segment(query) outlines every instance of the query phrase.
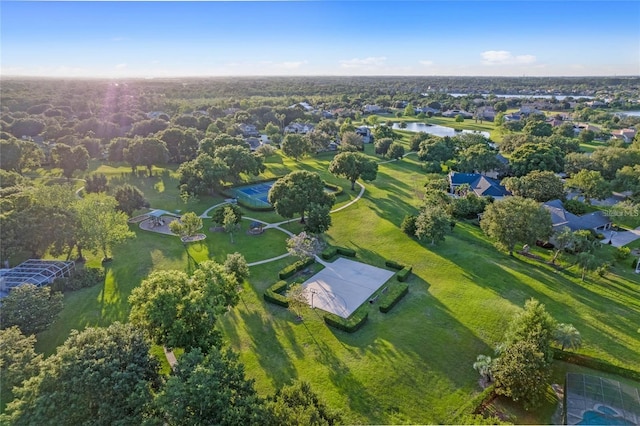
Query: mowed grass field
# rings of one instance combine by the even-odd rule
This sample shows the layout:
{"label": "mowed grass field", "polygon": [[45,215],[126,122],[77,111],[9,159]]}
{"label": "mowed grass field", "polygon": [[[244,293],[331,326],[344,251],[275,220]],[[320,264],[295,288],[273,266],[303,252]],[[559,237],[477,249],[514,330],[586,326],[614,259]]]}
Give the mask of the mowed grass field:
{"label": "mowed grass field", "polygon": [[[417,242],[402,233],[399,227],[405,214],[417,212],[423,191],[424,173],[413,155],[398,162],[380,164],[376,181],[366,183],[365,196],[353,205],[332,215],[333,225],[326,235],[328,243],[357,249],[357,259],[383,268],[385,258],[413,266],[409,293],[390,313],[382,314],[371,304],[368,322],[357,333],[349,334],[326,327],[319,312],[308,308],[301,323],[288,310],[264,302],[262,292],[277,280],[277,271],[295,259],[285,259],[251,268],[251,277],[244,285],[240,303],[219,321],[227,343],[239,353],[247,374],[263,396],[294,379],[307,380],[324,400],[343,413],[345,424],[451,423],[472,396],[479,392],[478,373],[471,367],[478,354],[492,355],[510,319],[531,296],[543,302],[557,321],[574,324],[582,334],[584,345],[579,352],[629,368],[640,369],[640,284],[626,261],[604,277],[592,275],[583,283],[575,265],[560,272],[541,263],[497,251],[476,225],[460,221],[444,242],[434,246]],[[129,309],[127,295],[154,269],[190,270],[198,262],[210,257],[222,262],[228,252],[242,252],[249,262],[286,253],[286,235],[273,229],[258,237],[245,235],[247,220],[232,245],[227,234],[209,232],[210,221],[205,221],[206,241],[188,246],[189,254],[177,238],[145,232],[132,225],[138,237],[114,250],[114,261],[108,265],[105,284],[65,295],[64,314],[50,330],[38,336],[38,350],[51,354],[72,329],[127,320]],[[169,170],[152,178],[136,178],[155,208],[201,212],[222,199],[204,196],[189,206],[177,200],[175,174]],[[276,155],[266,162],[273,177],[300,168],[320,173],[323,178],[345,188],[336,205],[344,204],[356,196],[345,179],[338,179],[325,172],[332,155],[325,155],[296,162]],[[546,406],[526,422],[548,423],[556,402],[551,397]],[[274,213],[245,212],[249,216],[272,222],[283,220]],[[286,227],[296,233],[302,228],[292,223]],[[602,256],[612,256],[611,247],[604,247]],[[113,172],[113,176],[121,176],[123,170]]]}

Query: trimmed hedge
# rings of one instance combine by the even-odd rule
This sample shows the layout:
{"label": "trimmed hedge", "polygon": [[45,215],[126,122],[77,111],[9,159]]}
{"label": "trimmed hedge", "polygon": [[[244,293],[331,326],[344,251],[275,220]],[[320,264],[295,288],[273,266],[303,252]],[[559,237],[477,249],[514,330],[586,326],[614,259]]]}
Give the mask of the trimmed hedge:
{"label": "trimmed hedge", "polygon": [[287,282],[283,280],[277,282],[271,286],[264,292],[263,297],[266,301],[288,308],[289,304],[288,298],[280,293],[287,289]]}
{"label": "trimmed hedge", "polygon": [[336,256],[338,252],[338,251],[337,247],[331,246],[329,246],[324,249],[321,253],[321,257],[325,260],[329,260]]}
{"label": "trimmed hedge", "polygon": [[266,290],[263,295],[264,300],[271,303],[288,308],[289,306],[289,301],[287,297],[281,294],[268,290]]}
{"label": "trimmed hedge", "polygon": [[405,267],[396,274],[396,277],[398,281],[402,282],[406,281],[409,277],[410,273],[411,275],[412,267],[410,266],[406,267]]}
{"label": "trimmed hedge", "polygon": [[321,257],[325,260],[329,260],[339,254],[348,257],[356,257],[356,251],[352,249],[343,247],[333,246],[329,246],[321,252]]}
{"label": "trimmed hedge", "polygon": [[336,247],[338,254],[349,257],[356,257],[356,251],[352,249],[348,248],[340,247]]}
{"label": "trimmed hedge", "polygon": [[631,380],[640,381],[640,371],[632,370],[626,368],[617,366],[601,360],[584,355],[581,355],[554,348],[553,358],[562,361],[573,364],[582,366],[596,370],[617,375]]}
{"label": "trimmed hedge", "polygon": [[390,260],[386,260],[385,262],[385,266],[389,267],[389,268],[398,270],[402,270],[405,266],[397,262]]}
{"label": "trimmed hedge", "polygon": [[341,186],[332,184],[325,181],[324,182],[324,186],[334,191],[333,194],[335,196],[342,194],[343,190],[343,189]]}
{"label": "trimmed hedge", "polygon": [[380,302],[379,307],[380,312],[385,313],[389,312],[408,292],[408,284],[403,283],[403,284],[394,285],[390,285],[388,291],[382,297]]}
{"label": "trimmed hedge", "polygon": [[334,314],[330,313],[326,313],[324,316],[324,320],[326,324],[330,326],[349,333],[353,333],[362,327],[368,318],[368,310],[364,309],[357,309],[350,317],[346,319]]}
{"label": "trimmed hedge", "polygon": [[297,272],[314,263],[316,259],[310,258],[303,261],[303,260],[298,261],[292,264],[287,266],[278,272],[279,279],[283,280],[288,278],[292,276]]}

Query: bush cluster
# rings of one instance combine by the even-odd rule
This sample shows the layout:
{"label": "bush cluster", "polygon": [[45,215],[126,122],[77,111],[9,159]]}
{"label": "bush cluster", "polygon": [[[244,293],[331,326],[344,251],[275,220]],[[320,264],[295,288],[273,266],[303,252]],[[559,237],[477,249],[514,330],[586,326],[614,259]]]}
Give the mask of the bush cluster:
{"label": "bush cluster", "polygon": [[349,333],[353,333],[363,326],[366,321],[368,317],[368,313],[367,309],[362,308],[357,310],[348,318],[343,318],[337,315],[330,313],[326,313],[324,316],[324,320],[326,324],[330,326]]}
{"label": "bush cluster", "polygon": [[264,292],[263,297],[266,301],[288,308],[289,304],[288,298],[282,294],[287,288],[287,282],[283,280],[277,282],[271,286]]}
{"label": "bush cluster", "polygon": [[68,277],[56,278],[52,284],[52,291],[58,291],[65,292],[78,290],[84,288],[91,287],[97,284],[104,283],[105,277],[104,269],[100,268],[85,268],[76,270]]}
{"label": "bush cluster", "polygon": [[402,284],[394,285],[390,285],[388,290],[381,298],[379,308],[380,312],[385,313],[389,312],[408,292],[408,285],[404,283]]}
{"label": "bush cluster", "polygon": [[409,267],[405,267],[396,274],[396,277],[398,281],[403,282],[407,280],[411,274],[412,268],[411,266],[407,266]]}
{"label": "bush cluster", "polygon": [[614,374],[630,380],[640,381],[640,371],[632,370],[626,368],[617,366],[604,361],[587,356],[573,353],[554,348],[553,357],[554,359],[608,373]]}
{"label": "bush cluster", "polygon": [[338,254],[349,257],[355,257],[356,255],[356,251],[353,249],[341,247],[336,247],[337,249]]}
{"label": "bush cluster", "polygon": [[337,255],[338,252],[337,247],[331,246],[327,246],[321,253],[321,255],[322,259],[326,260],[330,260]]}
{"label": "bush cluster", "polygon": [[404,265],[394,261],[390,260],[386,260],[385,263],[386,266],[392,269],[399,270],[401,270],[406,267]]}
{"label": "bush cluster", "polygon": [[341,186],[332,184],[325,181],[324,184],[324,186],[334,191],[333,194],[335,196],[342,194],[343,190],[343,189]]}
{"label": "bush cluster", "polygon": [[278,272],[279,279],[283,280],[288,278],[292,276],[297,272],[314,263],[316,261],[312,258],[304,260],[300,260],[292,264],[287,266]]}
{"label": "bush cluster", "polygon": [[341,247],[335,246],[329,246],[321,252],[321,257],[325,260],[330,260],[337,255],[341,255],[349,257],[356,257],[356,251],[352,249],[348,248]]}

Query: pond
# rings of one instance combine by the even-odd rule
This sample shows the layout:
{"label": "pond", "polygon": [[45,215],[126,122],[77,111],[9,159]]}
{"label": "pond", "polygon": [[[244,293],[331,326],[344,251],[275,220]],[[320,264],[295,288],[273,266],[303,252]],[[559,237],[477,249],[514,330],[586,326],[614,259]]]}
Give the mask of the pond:
{"label": "pond", "polygon": [[438,125],[415,122],[406,123],[405,129],[400,127],[399,123],[393,123],[393,130],[403,130],[413,132],[422,132],[441,137],[448,136],[453,137],[460,133],[471,133],[480,134],[486,138],[490,138],[490,133],[485,131],[463,130],[459,131],[450,127]]}

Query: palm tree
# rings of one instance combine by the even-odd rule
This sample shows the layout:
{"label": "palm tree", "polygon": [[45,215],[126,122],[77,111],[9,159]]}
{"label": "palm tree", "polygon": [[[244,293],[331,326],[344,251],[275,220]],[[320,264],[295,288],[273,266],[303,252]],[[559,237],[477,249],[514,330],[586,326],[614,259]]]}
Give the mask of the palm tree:
{"label": "palm tree", "polygon": [[486,355],[478,355],[477,360],[473,365],[473,368],[485,379],[492,382],[491,368],[492,370],[493,361],[491,357]]}
{"label": "palm tree", "polygon": [[582,343],[582,339],[579,331],[571,324],[560,323],[557,327],[554,333],[553,337],[555,342],[560,345],[562,350],[566,348],[571,349],[578,349]]}

